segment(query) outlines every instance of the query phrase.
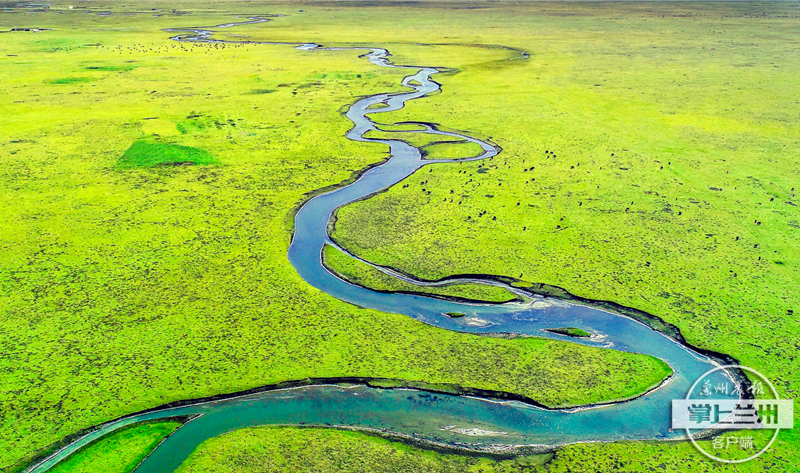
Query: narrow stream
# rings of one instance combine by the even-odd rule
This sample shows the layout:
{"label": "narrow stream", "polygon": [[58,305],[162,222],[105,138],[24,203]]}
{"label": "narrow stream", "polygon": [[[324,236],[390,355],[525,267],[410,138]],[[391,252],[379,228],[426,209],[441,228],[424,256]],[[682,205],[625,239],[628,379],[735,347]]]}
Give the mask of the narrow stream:
{"label": "narrow stream", "polygon": [[[532,301],[492,305],[456,302],[416,295],[377,292],[348,283],[330,273],[320,261],[324,244],[331,244],[327,231],[329,220],[336,209],[398,183],[422,167],[491,158],[499,152],[493,145],[459,133],[443,132],[424,124],[425,132],[454,136],[479,144],[484,152],[469,159],[422,159],[420,150],[400,140],[364,138],[364,134],[377,128],[368,116],[401,109],[407,101],[424,97],[441,87],[430,78],[438,72],[436,68],[392,65],[386,49],[368,48],[362,56],[377,66],[408,69],[409,74],[401,81],[407,92],[380,94],[364,98],[352,105],[345,116],[354,123],[346,138],[390,147],[390,160],[367,171],[355,182],[309,200],[295,215],[296,230],[287,257],[306,282],[334,297],[367,308],[402,314],[442,329],[473,333],[512,332],[655,356],[667,362],[676,374],[656,390],[630,401],[584,409],[548,410],[515,401],[498,402],[479,398],[428,393],[414,390],[384,390],[360,386],[323,385],[272,391],[134,415],[104,425],[29,470],[42,473],[80,447],[112,431],[142,420],[201,414],[167,439],[136,469],[135,473],[168,473],[174,471],[203,440],[237,429],[262,425],[324,425],[384,430],[423,440],[499,452],[518,445],[554,446],[574,442],[680,438],[685,433],[670,431],[670,400],[684,398],[693,382],[717,364],[710,359],[628,317],[590,307],[536,296]],[[168,30],[181,33],[171,39],[190,42],[229,42],[211,39],[212,30],[207,28]],[[579,327],[597,335],[589,339],[570,338],[544,331],[544,328]],[[324,50],[316,44],[302,44],[296,48],[311,51]],[[449,318],[447,311],[467,314],[460,318]],[[260,16],[245,23],[270,21]],[[716,381],[723,382],[729,377],[720,373]],[[210,28],[223,28],[238,25],[231,23]],[[370,108],[381,103],[384,108]]]}

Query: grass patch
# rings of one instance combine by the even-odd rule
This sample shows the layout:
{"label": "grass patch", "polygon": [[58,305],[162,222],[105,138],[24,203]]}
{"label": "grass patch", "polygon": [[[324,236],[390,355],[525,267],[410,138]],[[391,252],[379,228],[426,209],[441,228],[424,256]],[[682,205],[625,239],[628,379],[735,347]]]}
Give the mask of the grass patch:
{"label": "grass patch", "polygon": [[[379,124],[378,126],[379,130],[376,132],[385,131],[418,131],[425,130],[425,126],[414,124]],[[387,137],[391,136],[396,138],[396,135],[369,135],[377,131],[371,130],[364,136],[372,137],[383,136]],[[373,120],[381,116],[372,116]]]}
{"label": "grass patch", "polygon": [[329,245],[325,245],[323,252],[323,264],[333,272],[349,282],[376,290],[387,292],[409,292],[474,301],[487,302],[507,302],[519,299],[515,295],[500,287],[477,284],[455,284],[437,287],[420,286],[402,281],[387,275],[379,270],[359,261],[349,257],[337,249]]}
{"label": "grass patch", "polygon": [[134,424],[111,433],[77,451],[54,466],[48,473],[130,473],[166,437],[170,435],[183,424],[173,421],[155,421]]}
{"label": "grass patch", "polygon": [[187,116],[187,118],[176,123],[177,130],[182,134],[198,133],[206,131],[216,126],[213,119],[206,116],[197,115],[193,114]]}
{"label": "grass patch", "polygon": [[369,72],[365,73],[358,73],[350,71],[335,71],[333,72],[328,72],[316,74],[311,77],[311,80],[318,81],[353,81],[359,79],[369,80],[370,79],[374,79],[378,76],[374,73]]}
{"label": "grass patch", "polygon": [[368,383],[368,386],[385,389],[396,389],[400,388],[417,389],[425,391],[455,395],[465,395],[465,390],[458,386],[450,384],[436,383],[429,383],[422,381],[413,381],[411,382],[403,380],[385,379],[376,379],[378,380],[373,380]]}
{"label": "grass patch", "polygon": [[[371,130],[363,135],[368,138],[385,139],[393,139],[405,141],[416,147],[421,148],[429,145],[447,143],[463,143],[463,139],[427,133],[393,133],[377,130]],[[394,130],[398,131],[404,129],[414,130],[416,128],[412,125],[401,125],[394,127],[388,127],[384,124],[379,126],[388,130]]]}
{"label": "grass patch", "polygon": [[561,328],[546,329],[546,331],[567,336],[583,338],[590,337],[591,333],[579,328],[571,327],[564,327]]}
{"label": "grass patch", "polygon": [[[571,445],[558,450],[553,461],[546,465],[545,473],[590,473],[614,471],[631,472],[653,472],[732,473],[758,473],[772,471],[796,471],[800,464],[794,454],[788,457],[782,456],[781,451],[791,451],[797,442],[796,430],[790,430],[776,441],[770,449],[755,460],[740,464],[727,464],[711,461],[698,452],[692,444],[687,442],[621,442],[609,444],[581,444]],[[733,436],[749,435],[753,436],[756,449],[764,448],[773,431],[743,431],[732,433]],[[698,441],[705,452],[715,452],[711,441]],[[724,458],[726,454],[724,450],[717,450],[714,454]]]}
{"label": "grass patch", "polygon": [[155,142],[147,140],[138,140],[130,146],[117,163],[117,167],[122,169],[139,168],[148,168],[157,166],[178,165],[208,165],[217,163],[214,157],[206,151],[191,147],[172,144]]}
{"label": "grass patch", "polygon": [[49,79],[43,81],[48,84],[67,85],[71,85],[91,82],[99,80],[98,78],[90,77],[65,77],[61,78]]}
{"label": "grass patch", "polygon": [[118,72],[125,72],[130,71],[138,67],[134,65],[101,65],[99,66],[95,65],[93,66],[86,66],[85,69],[95,71]]}
{"label": "grass patch", "polygon": [[482,154],[483,150],[481,146],[475,143],[469,142],[461,142],[447,143],[433,142],[421,148],[424,158],[429,159],[454,159],[474,157]]}
{"label": "grass patch", "polygon": [[[756,461],[736,465],[713,462],[700,455],[692,444],[679,442],[629,442],[576,444],[563,447],[554,454],[531,455],[502,460],[437,452],[363,433],[331,429],[280,427],[260,427],[238,431],[207,440],[178,468],[177,473],[244,473],[264,471],[294,473],[318,471],[342,471],[366,473],[399,472],[416,473],[480,472],[485,473],[592,473],[613,471],[636,472],[664,471],[668,472],[689,471],[699,473],[734,473],[772,471],[783,471],[787,461],[774,451],[790,447],[791,443],[779,441]],[[751,431],[756,446],[762,447],[768,442],[771,432]],[[698,441],[704,450],[713,451],[712,441]]]}
{"label": "grass patch", "polygon": [[414,473],[418,472],[457,473],[472,472],[495,473],[515,473],[532,472],[553,455],[528,456],[504,460],[444,453],[398,443],[364,433],[334,429],[275,427],[260,427],[237,431],[205,441],[175,473],[198,473],[211,472],[218,473],[283,472],[302,473],[309,472],[394,473],[399,472]]}

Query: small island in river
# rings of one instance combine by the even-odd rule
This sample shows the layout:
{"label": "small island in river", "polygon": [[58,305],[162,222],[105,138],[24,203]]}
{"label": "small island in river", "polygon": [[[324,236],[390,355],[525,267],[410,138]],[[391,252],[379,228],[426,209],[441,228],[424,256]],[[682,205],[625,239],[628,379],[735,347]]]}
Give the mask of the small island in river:
{"label": "small island in river", "polygon": [[591,336],[591,333],[588,332],[579,328],[571,327],[561,327],[563,328],[544,329],[549,332],[567,336],[574,337],[583,338],[587,338]]}

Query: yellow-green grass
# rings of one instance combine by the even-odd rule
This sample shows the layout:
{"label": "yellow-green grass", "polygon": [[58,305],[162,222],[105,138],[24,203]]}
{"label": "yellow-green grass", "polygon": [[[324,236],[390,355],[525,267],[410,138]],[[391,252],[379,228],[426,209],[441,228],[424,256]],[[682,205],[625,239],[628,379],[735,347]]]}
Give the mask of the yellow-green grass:
{"label": "yellow-green grass", "polygon": [[[422,147],[437,142],[462,142],[463,140],[459,138],[428,133],[389,133],[388,131],[400,131],[404,128],[398,127],[390,127],[385,131],[379,131],[371,130],[364,134],[365,137],[379,139],[395,139],[405,141],[417,147]],[[409,127],[410,130],[414,129]]]}
{"label": "yellow-green grass", "polygon": [[[351,24],[369,10],[354,9],[331,25],[314,26],[290,4],[182,3],[146,4],[156,12],[132,13],[124,3],[94,3],[71,10],[57,1],[50,12],[0,11],[0,27],[52,27],[52,31],[0,33],[0,116],[0,202],[0,348],[0,470],[18,466],[66,436],[117,417],[170,402],[244,390],[287,380],[348,376],[379,377],[514,392],[553,406],[631,397],[662,379],[670,370],[652,358],[543,340],[499,340],[438,330],[401,316],[356,308],[321,293],[301,280],[286,259],[294,211],[312,191],[350,179],[358,171],[387,157],[385,148],[344,139],[351,124],[339,111],[362,95],[402,89],[398,84],[405,71],[375,67],[352,51],[306,52],[287,46],[235,46],[176,44],[160,28],[219,24],[231,21],[233,13],[267,12],[293,14],[272,23],[224,30],[221,34],[291,41],[353,41]],[[167,144],[205,150],[219,166],[166,166],[119,168],[119,160],[135,142],[157,136]],[[612,383],[603,378],[605,372],[616,373]]]}
{"label": "yellow-green grass", "polygon": [[[483,153],[482,147],[478,144],[466,141],[460,138],[430,133],[391,133],[388,131],[400,131],[404,128],[396,127],[389,127],[383,126],[386,130],[377,131],[373,130],[364,134],[364,137],[378,139],[392,139],[405,141],[420,149],[425,159],[449,159],[466,158],[478,156]],[[406,129],[414,130],[410,127]]]}
{"label": "yellow-green grass", "polygon": [[160,422],[146,422],[132,425],[110,434],[92,443],[63,460],[48,471],[54,473],[129,473],[154,449],[162,442],[164,438],[170,435],[183,424],[178,422],[168,421]]}
{"label": "yellow-green grass", "polygon": [[[397,136],[386,134],[382,134],[383,131],[423,131],[427,128],[423,125],[410,123],[406,124],[382,124],[378,126],[379,130],[370,130],[363,136],[370,137],[377,137],[394,138]],[[411,135],[415,137],[420,135]]]}
{"label": "yellow-green grass", "polygon": [[[429,57],[426,63],[460,68],[460,73],[434,76],[444,86],[441,94],[407,104],[404,110],[379,116],[380,121],[431,120],[494,139],[505,151],[491,161],[429,167],[387,192],[340,210],[333,236],[342,247],[376,264],[393,267],[427,280],[460,273],[496,274],[559,286],[581,297],[611,301],[648,312],[678,326],[691,344],[728,354],[768,375],[783,397],[800,398],[800,362],[797,355],[800,265],[800,179],[798,105],[800,66],[790,45],[797,43],[797,4],[703,3],[494,5],[478,15],[428,5],[438,19],[437,34],[452,36],[447,45],[392,50],[400,62]],[[503,44],[531,52],[529,61],[514,59],[514,52],[493,50],[498,60],[475,61],[471,54],[479,43]],[[800,446],[788,430],[779,435],[788,441],[776,456],[787,460]],[[425,44],[426,15],[419,15],[411,35]],[[404,21],[404,13],[386,13],[384,21]]]}
{"label": "yellow-green grass", "polygon": [[[735,465],[711,462],[697,452],[692,445],[684,442],[623,442],[611,444],[576,444],[561,448],[554,454],[522,455],[509,459],[496,459],[443,451],[429,445],[400,443],[362,432],[333,429],[285,427],[260,427],[240,430],[207,440],[180,466],[178,473],[270,471],[292,473],[311,471],[392,472],[465,472],[544,473],[618,471],[632,472],[645,471],[677,471],[737,473],[769,471],[785,471],[787,465],[796,465],[796,459],[779,455],[791,447],[791,440],[784,437],[758,461]],[[109,435],[71,456],[51,470],[56,473],[129,472],[168,435],[181,425],[175,422],[155,422],[134,425]],[[757,448],[764,447],[771,437],[770,431],[750,432],[741,431],[722,434],[722,438],[750,436]],[[734,445],[731,450],[715,450],[710,440],[697,441],[701,448],[723,458],[740,459],[743,451]]]}
{"label": "yellow-green grass", "polygon": [[422,147],[423,157],[427,159],[454,159],[467,158],[479,156],[483,153],[482,147],[475,143],[461,141],[463,142],[434,142]]}
{"label": "yellow-green grass", "polygon": [[308,428],[269,427],[244,429],[205,441],[181,466],[175,473],[225,473],[229,472],[246,473],[252,472],[297,473],[313,472],[388,473],[404,472],[411,473],[457,473],[476,472],[489,473],[519,473],[536,471],[534,467],[547,461],[552,455],[529,456],[503,460],[431,451],[390,441],[364,433],[332,429]]}
{"label": "yellow-green grass", "polygon": [[[178,473],[233,472],[241,473],[256,472],[296,473],[318,471],[434,473],[458,472],[505,473],[573,473],[628,472],[760,473],[766,471],[794,471],[790,465],[797,466],[797,460],[789,454],[791,446],[784,438],[757,460],[740,464],[728,464],[710,461],[687,442],[623,442],[608,444],[596,443],[568,445],[551,454],[520,456],[508,460],[437,452],[425,447],[406,445],[363,433],[331,429],[268,427],[241,430],[205,441],[178,469]],[[761,449],[769,440],[770,431],[746,432],[725,433],[722,438],[752,436],[754,445]],[[704,440],[697,443],[705,450],[723,458],[736,458],[733,448],[743,453],[734,443],[728,452],[713,449],[712,441]]]}
{"label": "yellow-green grass", "polygon": [[519,298],[502,287],[478,284],[455,284],[444,286],[422,286],[411,284],[388,275],[380,270],[358,260],[351,258],[332,246],[326,244],[323,250],[323,264],[329,269],[344,279],[355,284],[383,292],[404,292],[429,294],[441,297],[487,302],[510,302]]}
{"label": "yellow-green grass", "polygon": [[[521,455],[514,458],[496,458],[443,451],[429,445],[392,441],[367,433],[334,429],[286,427],[260,427],[239,430],[206,440],[180,467],[177,473],[228,472],[273,472],[298,473],[310,471],[387,472],[402,472],[563,473],[590,473],[612,471],[636,472],[641,471],[677,471],[735,473],[773,471],[787,471],[785,466],[795,464],[797,460],[778,454],[790,447],[785,438],[776,442],[775,448],[766,452],[759,461],[735,465],[712,462],[701,455],[691,444],[683,442],[623,442],[611,444],[577,444],[562,447],[555,454]],[[104,438],[72,456],[52,470],[58,473],[128,472],[167,435],[181,424],[171,422],[134,425]],[[721,437],[751,436],[756,447],[761,448],[769,441],[770,432],[728,432]],[[724,458],[736,458],[737,452],[715,450],[710,440],[698,441],[701,448]],[[739,455],[743,452],[734,445]]]}

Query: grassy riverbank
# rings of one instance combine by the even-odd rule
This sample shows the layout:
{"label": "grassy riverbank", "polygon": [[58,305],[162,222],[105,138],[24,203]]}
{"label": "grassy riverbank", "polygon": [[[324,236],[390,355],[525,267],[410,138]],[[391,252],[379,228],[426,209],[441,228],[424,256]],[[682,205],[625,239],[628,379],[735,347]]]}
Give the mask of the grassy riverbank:
{"label": "grassy riverbank", "polygon": [[227,472],[250,473],[267,471],[292,473],[345,471],[353,473],[428,472],[446,473],[481,472],[489,473],[535,471],[528,468],[549,459],[546,455],[499,461],[485,458],[451,454],[444,454],[395,443],[363,433],[330,429],[298,428],[267,428],[242,430],[204,442],[176,473]]}
{"label": "grassy riverbank", "polygon": [[326,245],[323,250],[323,264],[329,269],[344,279],[355,284],[379,291],[390,292],[405,292],[430,294],[438,297],[471,301],[488,302],[497,303],[518,300],[516,296],[504,288],[477,284],[455,284],[447,286],[419,286],[394,278],[367,264],[349,257],[334,247]]}
{"label": "grassy riverbank", "polygon": [[52,468],[48,473],[130,473],[157,446],[168,436],[181,426],[181,422],[164,421],[162,422],[150,422],[135,424],[108,435],[102,438],[73,454]]}
{"label": "grassy riverbank", "polygon": [[[305,377],[372,376],[512,392],[552,405],[587,403],[636,395],[669,373],[657,359],[537,339],[501,340],[437,330],[404,317],[356,308],[327,296],[303,283],[286,259],[294,211],[308,192],[347,180],[356,171],[387,157],[383,148],[346,141],[344,134],[351,125],[338,111],[361,95],[397,89],[404,72],[373,66],[352,51],[310,53],[283,46],[234,46],[176,44],[160,28],[218,24],[233,20],[230,10],[293,14],[271,24],[223,30],[222,38],[264,35],[271,40],[351,40],[352,24],[362,13],[316,28],[292,6],[191,3],[147,4],[141,12],[117,3],[94,2],[71,9],[58,2],[45,12],[33,7],[0,12],[0,28],[49,28],[45,31],[0,32],[0,117],[0,195],[5,205],[0,220],[0,469],[9,469],[64,437],[122,415],[175,401],[226,393]],[[476,61],[497,54],[490,50],[476,56]]]}
{"label": "grassy riverbank", "polygon": [[[508,459],[500,459],[433,450],[430,445],[418,444],[410,445],[408,438],[399,442],[360,432],[332,429],[284,427],[260,427],[240,430],[207,440],[182,464],[177,473],[231,472],[244,473],[250,472],[295,473],[318,471],[343,471],[365,473],[398,472],[552,473],[590,473],[613,471],[690,471],[696,473],[756,473],[764,471],[783,471],[793,460],[778,453],[791,448],[792,443],[786,439],[778,440],[774,450],[766,452],[760,461],[736,465],[709,462],[699,455],[691,444],[679,442],[622,442],[611,444],[580,444],[565,446],[554,454],[524,455]],[[102,472],[130,473],[138,462],[161,438],[174,430],[176,423],[165,422],[135,425],[108,436],[68,459],[52,471],[60,473],[89,473]],[[761,432],[754,435],[756,442],[765,442],[769,432]],[[700,445],[708,451],[714,450],[710,441],[699,441]]]}
{"label": "grassy riverbank", "polygon": [[[522,456],[510,459],[499,459],[443,453],[392,442],[362,433],[327,429],[270,428],[244,429],[205,441],[180,468],[177,473],[235,472],[240,473],[257,472],[294,473],[338,471],[365,473],[400,472],[415,473],[479,472],[484,473],[581,473],[659,471],[677,471],[699,473],[736,473],[772,471],[782,471],[791,459],[768,451],[760,461],[736,465],[709,462],[697,452],[690,443],[624,442],[613,444],[582,444],[566,446],[551,455]],[[701,446],[709,451],[713,450],[710,441],[700,441]],[[779,444],[776,450],[785,450],[787,444]]]}

